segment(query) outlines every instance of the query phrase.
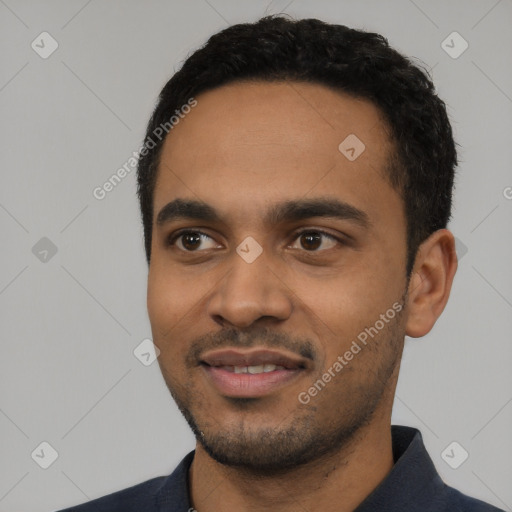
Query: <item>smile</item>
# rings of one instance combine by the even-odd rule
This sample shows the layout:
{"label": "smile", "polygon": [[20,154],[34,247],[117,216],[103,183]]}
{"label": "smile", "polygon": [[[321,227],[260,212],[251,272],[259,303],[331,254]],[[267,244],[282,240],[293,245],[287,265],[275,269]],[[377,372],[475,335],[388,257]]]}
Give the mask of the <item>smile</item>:
{"label": "smile", "polygon": [[274,364],[266,364],[262,365],[242,366],[222,366],[221,368],[227,371],[239,374],[242,373],[258,374],[271,372],[277,370],[285,370],[284,366],[278,366]]}
{"label": "smile", "polygon": [[201,356],[200,365],[205,372],[208,383],[220,394],[227,397],[251,398],[260,397],[274,393],[293,381],[309,367],[311,362],[293,353],[266,349],[254,349],[247,351],[232,348],[207,352]]}

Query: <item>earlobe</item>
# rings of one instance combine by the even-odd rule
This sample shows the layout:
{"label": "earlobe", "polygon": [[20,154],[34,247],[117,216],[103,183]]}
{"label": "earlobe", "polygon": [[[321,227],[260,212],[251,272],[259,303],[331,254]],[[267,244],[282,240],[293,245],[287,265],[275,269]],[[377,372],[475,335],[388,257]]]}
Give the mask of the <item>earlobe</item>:
{"label": "earlobe", "polygon": [[457,259],[453,234],[448,229],[442,229],[435,232],[421,244],[417,254],[415,263],[409,284],[407,304],[408,313],[406,325],[406,335],[412,337],[421,337],[427,334],[432,328],[444,309],[448,300],[457,266]]}

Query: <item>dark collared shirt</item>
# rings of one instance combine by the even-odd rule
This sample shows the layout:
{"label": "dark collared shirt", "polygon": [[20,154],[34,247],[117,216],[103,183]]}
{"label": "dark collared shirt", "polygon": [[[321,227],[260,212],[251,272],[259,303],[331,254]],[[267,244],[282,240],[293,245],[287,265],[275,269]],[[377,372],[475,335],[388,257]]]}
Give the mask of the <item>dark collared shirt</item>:
{"label": "dark collared shirt", "polygon": [[[469,497],[446,485],[439,476],[424,446],[420,432],[415,428],[400,426],[392,426],[392,435],[393,455],[395,463],[391,471],[381,483],[357,508],[354,512],[503,512],[502,510],[476,499]],[[59,512],[189,512],[192,508],[189,500],[188,471],[195,454],[192,450],[180,463],[171,475],[164,477],[158,477],[101,498]]]}

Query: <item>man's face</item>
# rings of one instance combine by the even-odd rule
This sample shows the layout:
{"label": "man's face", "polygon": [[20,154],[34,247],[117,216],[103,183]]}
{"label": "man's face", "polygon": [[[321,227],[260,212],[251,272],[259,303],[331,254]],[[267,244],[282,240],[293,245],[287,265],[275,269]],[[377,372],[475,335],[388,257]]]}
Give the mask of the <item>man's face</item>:
{"label": "man's face", "polygon": [[224,86],[196,97],[198,104],[171,132],[164,143],[154,194],[154,223],[148,285],[148,309],[155,344],[160,350],[159,362],[166,384],[204,449],[219,462],[267,470],[288,467],[311,461],[343,445],[362,426],[389,416],[404,338],[404,310],[398,314],[406,288],[406,226],[402,200],[386,179],[386,166],[391,146],[377,108],[367,101],[355,99],[317,84],[291,83],[241,83]]}

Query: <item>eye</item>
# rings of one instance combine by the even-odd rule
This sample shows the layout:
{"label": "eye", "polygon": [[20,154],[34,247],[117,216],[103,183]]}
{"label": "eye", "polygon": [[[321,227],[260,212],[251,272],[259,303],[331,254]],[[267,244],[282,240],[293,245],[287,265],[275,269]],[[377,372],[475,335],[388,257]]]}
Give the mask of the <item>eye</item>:
{"label": "eye", "polygon": [[317,230],[304,230],[295,234],[294,241],[298,241],[300,247],[292,245],[291,247],[295,249],[304,249],[309,252],[319,252],[319,249],[324,250],[332,248],[341,243],[341,240],[331,234]]}
{"label": "eye", "polygon": [[[190,252],[197,252],[198,248],[204,250],[218,247],[218,244],[214,242],[212,238],[206,234],[200,231],[194,231],[191,230],[187,231],[181,231],[170,236],[167,243],[170,247],[174,245],[183,251]],[[206,242],[206,248],[204,245]]]}

